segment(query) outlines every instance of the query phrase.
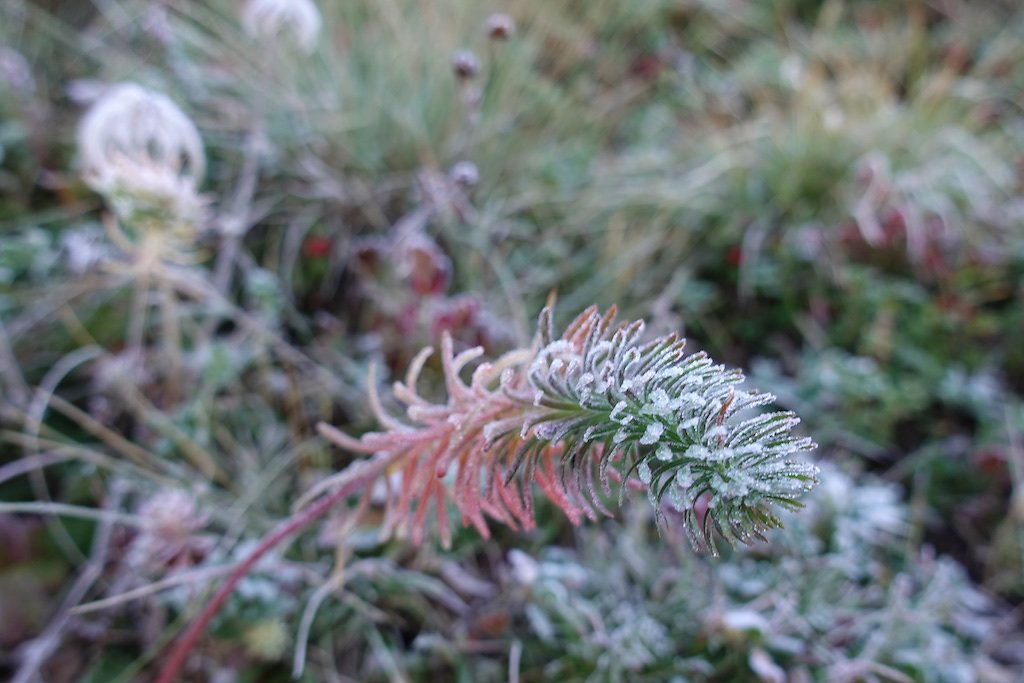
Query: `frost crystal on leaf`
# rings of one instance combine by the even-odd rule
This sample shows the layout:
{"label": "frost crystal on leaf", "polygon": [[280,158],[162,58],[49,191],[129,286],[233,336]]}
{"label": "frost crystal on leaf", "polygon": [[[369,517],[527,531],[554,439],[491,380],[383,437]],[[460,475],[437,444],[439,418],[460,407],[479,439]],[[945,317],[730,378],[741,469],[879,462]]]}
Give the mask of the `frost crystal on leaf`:
{"label": "frost crystal on leaf", "polygon": [[644,445],[650,445],[658,442],[664,431],[664,425],[659,422],[653,422],[648,424],[646,430],[640,439],[640,443]]}
{"label": "frost crystal on leaf", "polygon": [[453,502],[463,521],[488,536],[486,517],[526,530],[534,526],[532,486],[536,486],[575,523],[606,513],[613,486],[634,477],[660,505],[667,494],[697,548],[715,550],[716,540],[748,543],[781,524],[775,511],[799,509],[801,496],[817,482],[817,467],[789,457],[815,448],[811,439],[790,435],[799,418],[788,412],[755,412],[744,420],[738,416],[774,401],[772,395],[738,389],[743,374],[715,364],[705,353],[683,354],[684,341],[672,335],[643,342],[644,322],[614,324],[615,310],[601,315],[594,306],[580,314],[557,339],[553,332],[550,308],[540,315],[538,336],[532,348],[512,352],[492,363],[479,365],[467,386],[459,372],[483,352],[476,348],[456,354],[450,336],[443,336],[441,359],[448,396],[447,404],[430,404],[416,393],[415,382],[429,350],[418,357],[404,383],[395,384],[395,397],[407,404],[409,425],[383,413],[371,382],[371,403],[386,431],[336,439],[342,446],[365,453],[399,454],[400,493],[389,501],[384,531],[411,531],[415,542],[422,540],[429,506],[433,508],[443,542],[450,542],[448,502]]}

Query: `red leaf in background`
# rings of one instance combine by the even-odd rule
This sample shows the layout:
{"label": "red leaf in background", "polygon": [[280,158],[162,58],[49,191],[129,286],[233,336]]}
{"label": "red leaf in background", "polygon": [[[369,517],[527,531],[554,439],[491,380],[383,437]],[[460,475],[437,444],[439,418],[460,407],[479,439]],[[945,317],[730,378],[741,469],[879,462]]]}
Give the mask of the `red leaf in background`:
{"label": "red leaf in background", "polygon": [[891,245],[906,237],[906,217],[903,210],[899,208],[894,207],[887,210],[881,218],[881,223],[884,234],[886,245]]}
{"label": "red leaf in background", "polygon": [[972,453],[972,458],[979,470],[990,476],[996,477],[1001,479],[1006,476],[1008,472],[1007,463],[1008,459],[1005,449],[997,445],[993,445],[980,448]]}
{"label": "red leaf in background", "polygon": [[651,54],[638,56],[630,65],[629,72],[634,76],[646,80],[653,80],[658,76],[663,65],[662,61],[657,55]]}
{"label": "red leaf in background", "polygon": [[406,265],[410,285],[414,292],[422,296],[435,295],[440,295],[446,290],[450,282],[452,270],[451,261],[433,241],[427,238],[408,246],[405,253]]}
{"label": "red leaf in background", "polygon": [[302,249],[303,255],[308,258],[325,258],[330,254],[332,246],[330,240],[322,236],[315,235],[307,237],[303,244]]}
{"label": "red leaf in background", "polygon": [[432,335],[437,336],[444,331],[448,331],[458,336],[460,332],[472,326],[475,322],[480,305],[479,301],[471,297],[457,297],[446,301],[435,311],[432,323]]}
{"label": "red leaf in background", "polygon": [[413,303],[406,306],[402,311],[396,321],[399,331],[404,335],[412,335],[416,332],[418,325],[418,313],[419,307],[417,303]]}

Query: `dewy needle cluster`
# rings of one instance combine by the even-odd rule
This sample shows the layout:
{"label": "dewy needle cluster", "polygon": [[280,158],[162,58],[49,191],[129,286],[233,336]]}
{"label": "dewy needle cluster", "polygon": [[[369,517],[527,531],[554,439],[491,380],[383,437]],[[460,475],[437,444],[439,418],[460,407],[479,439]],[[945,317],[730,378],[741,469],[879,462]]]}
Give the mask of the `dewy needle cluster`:
{"label": "dewy needle cluster", "polygon": [[416,392],[415,382],[432,349],[425,349],[413,360],[405,382],[394,385],[395,397],[406,405],[407,424],[383,412],[371,378],[371,403],[385,431],[366,434],[358,440],[330,429],[330,437],[344,448],[388,457],[401,482],[385,477],[385,485],[396,489],[389,498],[385,531],[411,531],[414,543],[422,540],[429,507],[433,507],[442,541],[451,542],[446,501],[452,499],[464,522],[489,535],[484,516],[524,530],[534,526],[532,490],[533,483],[575,523],[608,512],[604,502],[612,496],[612,483],[643,485],[657,504],[666,503],[679,512],[696,548],[715,550],[715,536],[729,542],[748,542],[780,524],[773,508],[800,508],[799,497],[816,483],[817,467],[791,458],[815,447],[812,441],[789,433],[800,419],[790,412],[763,412],[744,417],[738,413],[772,403],[773,395],[740,389],[743,373],[717,365],[704,353],[684,355],[684,341],[673,335],[643,342],[644,322],[614,324],[615,309],[603,315],[592,307],[578,316],[558,339],[553,334],[551,309],[544,309],[533,348],[515,351],[476,368],[468,385],[459,377],[462,370],[484,352],[479,347],[455,354],[450,337],[443,338],[441,360],[449,400],[443,404],[430,403]]}

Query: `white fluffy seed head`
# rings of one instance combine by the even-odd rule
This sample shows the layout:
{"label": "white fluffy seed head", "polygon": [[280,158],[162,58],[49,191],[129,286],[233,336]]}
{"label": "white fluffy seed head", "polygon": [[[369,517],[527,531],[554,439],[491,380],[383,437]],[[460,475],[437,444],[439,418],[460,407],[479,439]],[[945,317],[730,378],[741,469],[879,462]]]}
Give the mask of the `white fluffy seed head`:
{"label": "white fluffy seed head", "polygon": [[297,46],[307,54],[313,53],[322,25],[321,14],[316,4],[311,0],[249,0],[243,9],[242,20],[243,29],[253,38],[262,41],[271,41],[284,32],[291,33]]}
{"label": "white fluffy seed head", "polygon": [[205,168],[205,156],[200,135],[191,119],[167,96],[132,83],[124,83],[110,87],[95,102],[79,122],[77,136],[84,181],[111,203],[116,212],[123,214],[131,208],[161,209],[172,214],[171,218],[189,222],[197,218],[202,206],[198,190]]}

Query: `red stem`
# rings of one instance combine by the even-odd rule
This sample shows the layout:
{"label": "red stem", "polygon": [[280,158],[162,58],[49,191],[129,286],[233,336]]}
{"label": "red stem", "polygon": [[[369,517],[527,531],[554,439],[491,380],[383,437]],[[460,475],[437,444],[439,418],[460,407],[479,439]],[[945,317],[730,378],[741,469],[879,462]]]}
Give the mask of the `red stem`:
{"label": "red stem", "polygon": [[175,645],[159,674],[156,683],[174,683],[185,663],[188,656],[210,623],[230,596],[240,581],[247,575],[263,556],[291,535],[300,531],[325,514],[337,503],[357,490],[387,465],[387,460],[380,460],[367,467],[366,471],[309,507],[283,522],[260,542],[232,572],[213,597],[191,623]]}

